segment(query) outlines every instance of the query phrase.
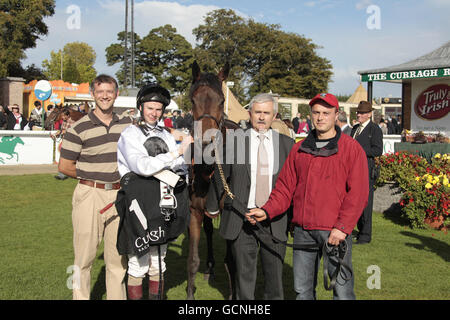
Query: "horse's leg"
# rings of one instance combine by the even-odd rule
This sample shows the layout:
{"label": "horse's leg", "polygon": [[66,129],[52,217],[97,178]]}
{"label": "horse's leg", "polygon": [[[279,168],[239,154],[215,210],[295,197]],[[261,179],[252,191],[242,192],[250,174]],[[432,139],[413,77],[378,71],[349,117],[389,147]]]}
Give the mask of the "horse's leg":
{"label": "horse's leg", "polygon": [[225,265],[225,269],[227,273],[228,277],[229,291],[229,300],[236,300],[236,280],[235,278],[236,270],[234,258],[232,252],[231,246],[231,242],[230,240],[226,240],[226,254],[224,263]]}
{"label": "horse's leg", "polygon": [[194,300],[195,286],[195,278],[199,268],[200,260],[198,250],[202,220],[202,214],[197,210],[191,208],[191,213],[189,229],[189,252],[187,264],[188,275],[187,290],[187,300]]}
{"label": "horse's leg", "polygon": [[207,268],[204,275],[204,279],[208,281],[210,280],[214,280],[214,269],[215,263],[213,251],[213,228],[212,219],[207,216],[203,216],[203,228],[205,232],[206,236],[207,244],[207,259],[206,264]]}

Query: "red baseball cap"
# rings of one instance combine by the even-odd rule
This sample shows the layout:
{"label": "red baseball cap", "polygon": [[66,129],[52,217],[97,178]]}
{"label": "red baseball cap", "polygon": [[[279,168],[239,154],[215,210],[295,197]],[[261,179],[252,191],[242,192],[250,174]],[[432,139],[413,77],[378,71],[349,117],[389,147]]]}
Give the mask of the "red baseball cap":
{"label": "red baseball cap", "polygon": [[321,100],[325,102],[329,105],[336,108],[338,111],[339,109],[339,105],[338,100],[333,94],[327,93],[318,93],[309,103],[310,107],[311,107],[319,101]]}

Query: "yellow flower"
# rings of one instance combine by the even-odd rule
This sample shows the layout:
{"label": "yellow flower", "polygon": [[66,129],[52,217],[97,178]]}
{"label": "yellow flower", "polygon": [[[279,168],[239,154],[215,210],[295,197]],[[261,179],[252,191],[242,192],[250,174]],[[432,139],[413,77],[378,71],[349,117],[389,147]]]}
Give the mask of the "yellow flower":
{"label": "yellow flower", "polygon": [[436,153],[434,157],[435,158],[441,158],[441,154],[440,153]]}
{"label": "yellow flower", "polygon": [[432,184],[431,183],[427,183],[425,186],[426,189],[428,189],[432,188]]}
{"label": "yellow flower", "polygon": [[420,177],[416,177],[415,179],[416,181],[420,181],[422,179]]}
{"label": "yellow flower", "polygon": [[433,179],[432,175],[428,175],[427,178],[427,180],[430,184],[433,180]]}
{"label": "yellow flower", "polygon": [[449,184],[449,180],[446,178],[444,178],[443,181],[443,185],[446,186]]}

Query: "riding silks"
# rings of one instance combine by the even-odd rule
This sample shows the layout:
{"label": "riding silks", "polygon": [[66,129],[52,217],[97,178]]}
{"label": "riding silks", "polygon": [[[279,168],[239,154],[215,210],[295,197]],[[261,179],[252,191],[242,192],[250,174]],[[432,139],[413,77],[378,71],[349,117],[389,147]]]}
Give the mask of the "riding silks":
{"label": "riding silks", "polygon": [[[141,256],[147,253],[151,246],[163,244],[174,240],[185,231],[189,223],[190,216],[188,195],[188,191],[185,184],[175,186],[168,195],[162,194],[162,190],[160,181],[154,177],[144,177],[131,172],[122,177],[121,182],[121,188],[118,193],[115,205],[120,217],[117,244],[118,253],[122,255],[130,254]],[[165,205],[171,196],[173,195],[175,206]]]}

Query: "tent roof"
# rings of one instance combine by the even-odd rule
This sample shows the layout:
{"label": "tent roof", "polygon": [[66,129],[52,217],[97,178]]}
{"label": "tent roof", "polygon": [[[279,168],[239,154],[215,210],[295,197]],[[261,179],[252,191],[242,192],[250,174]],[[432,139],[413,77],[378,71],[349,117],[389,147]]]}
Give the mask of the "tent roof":
{"label": "tent roof", "polygon": [[363,74],[376,73],[391,72],[412,70],[416,70],[434,68],[444,68],[450,66],[450,41],[449,41],[443,45],[435,50],[429,53],[408,62],[388,67],[368,70],[358,71],[358,74],[362,75]]}
{"label": "tent roof", "polygon": [[357,104],[361,101],[367,101],[368,95],[367,91],[363,86],[361,83],[360,84],[352,95],[346,102],[347,103],[352,103]]}
{"label": "tent roof", "polygon": [[[231,90],[228,90],[228,110],[227,115],[228,119],[233,121],[237,123],[241,120],[247,120],[249,119],[249,115],[247,110],[243,108],[234,95]],[[228,89],[224,81],[222,84],[222,90],[225,97],[226,99],[227,95],[227,89]],[[226,108],[226,101],[225,103],[225,110]]]}

